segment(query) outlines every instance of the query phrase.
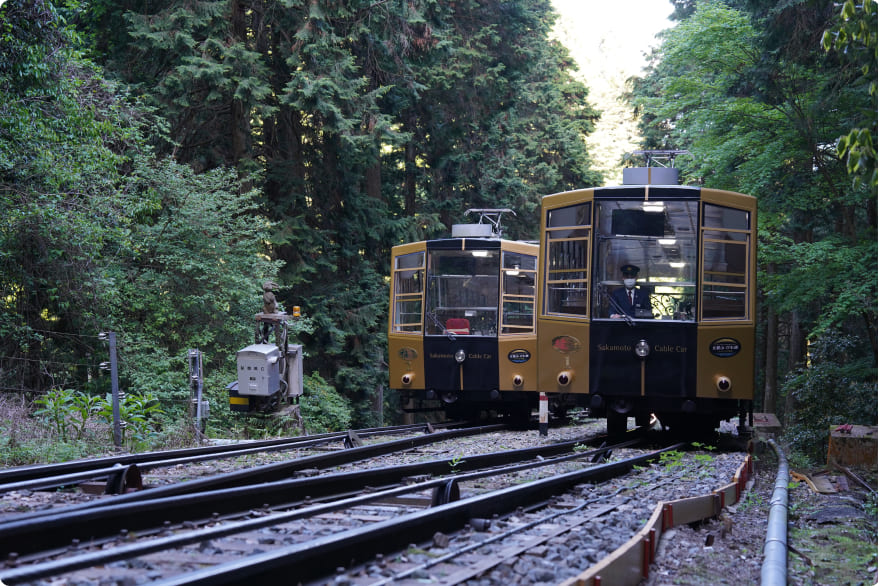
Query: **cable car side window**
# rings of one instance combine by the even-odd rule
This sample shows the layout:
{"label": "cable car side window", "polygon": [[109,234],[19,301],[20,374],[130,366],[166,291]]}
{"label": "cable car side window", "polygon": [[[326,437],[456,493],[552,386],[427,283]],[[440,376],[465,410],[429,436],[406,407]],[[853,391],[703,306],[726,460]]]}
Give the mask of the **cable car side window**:
{"label": "cable car side window", "polygon": [[749,212],[711,204],[704,204],[702,235],[703,242],[702,307],[701,313],[704,320],[749,320],[751,309],[748,305],[748,290],[750,263],[749,255],[751,239]]}
{"label": "cable car side window", "polygon": [[544,307],[546,313],[579,316],[586,317],[589,282],[590,236],[592,207],[590,203],[584,203],[548,211],[545,232],[546,243]]}
{"label": "cable car side window", "polygon": [[502,255],[502,334],[525,334],[532,333],[535,327],[534,316],[535,297],[536,291],[535,286],[537,258],[531,255],[506,251]]}
{"label": "cable car side window", "polygon": [[394,300],[393,331],[403,333],[422,333],[422,310],[425,252],[417,252],[396,257],[394,269]]}

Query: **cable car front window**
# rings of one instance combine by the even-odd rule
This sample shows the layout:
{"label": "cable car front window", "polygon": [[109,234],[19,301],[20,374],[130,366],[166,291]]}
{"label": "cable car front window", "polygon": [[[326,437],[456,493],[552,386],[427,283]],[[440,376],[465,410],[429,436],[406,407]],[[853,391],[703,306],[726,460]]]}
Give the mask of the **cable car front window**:
{"label": "cable car front window", "polygon": [[[695,320],[695,303],[697,263],[698,203],[692,201],[596,201],[596,278],[594,282],[592,311],[593,319],[657,319],[687,321]],[[626,285],[630,279],[635,280],[631,296]]]}
{"label": "cable car front window", "polygon": [[472,335],[495,336],[498,330],[497,320],[499,300],[499,270],[500,256],[498,250],[435,250],[428,253],[428,264],[425,329],[426,335]]}

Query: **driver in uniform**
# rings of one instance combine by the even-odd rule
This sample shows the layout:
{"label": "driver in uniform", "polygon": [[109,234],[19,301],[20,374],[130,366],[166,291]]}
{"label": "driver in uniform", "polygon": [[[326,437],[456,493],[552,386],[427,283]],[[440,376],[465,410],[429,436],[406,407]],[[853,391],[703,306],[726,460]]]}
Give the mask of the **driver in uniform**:
{"label": "driver in uniform", "polygon": [[625,264],[621,268],[624,286],[613,291],[611,297],[613,301],[611,318],[623,318],[624,314],[633,317],[653,317],[651,310],[650,297],[649,293],[636,286],[636,281],[640,268],[631,264]]}

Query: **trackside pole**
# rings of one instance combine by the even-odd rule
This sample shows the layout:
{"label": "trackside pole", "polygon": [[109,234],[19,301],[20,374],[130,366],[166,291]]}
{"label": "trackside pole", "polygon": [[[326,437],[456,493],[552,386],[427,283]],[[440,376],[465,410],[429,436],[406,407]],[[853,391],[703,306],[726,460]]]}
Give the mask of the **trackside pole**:
{"label": "trackside pole", "polygon": [[98,337],[100,340],[109,341],[109,352],[110,362],[101,362],[100,367],[103,371],[109,369],[111,373],[112,413],[113,417],[113,432],[114,444],[116,448],[122,447],[122,429],[126,423],[121,421],[120,408],[120,401],[124,399],[124,393],[120,392],[118,378],[118,370],[116,348],[116,332],[101,332]]}
{"label": "trackside pole", "polygon": [[539,436],[548,436],[548,400],[546,394],[541,392],[539,396]]}

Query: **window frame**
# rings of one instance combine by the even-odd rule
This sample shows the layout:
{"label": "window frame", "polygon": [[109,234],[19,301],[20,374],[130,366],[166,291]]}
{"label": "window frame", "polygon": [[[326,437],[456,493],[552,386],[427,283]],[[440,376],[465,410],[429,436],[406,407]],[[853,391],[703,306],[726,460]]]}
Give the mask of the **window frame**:
{"label": "window frame", "polygon": [[[753,219],[752,211],[711,202],[702,202],[700,233],[700,261],[699,320],[703,323],[728,322],[748,322],[753,320],[752,293],[750,289],[752,281]],[[742,255],[737,257],[742,263],[742,271],[718,271],[714,264],[710,265],[714,256],[707,253],[710,245],[742,247]],[[708,225],[708,215],[706,211],[708,206],[743,213],[746,227],[726,227],[722,225]],[[707,310],[714,305],[708,302],[708,298],[716,298],[725,296],[740,297],[742,310],[735,315],[708,314]],[[723,238],[724,234],[739,235],[740,239]],[[731,280],[719,280],[724,277],[738,277],[738,283]]]}
{"label": "window frame", "polygon": [[[544,248],[543,291],[542,316],[575,318],[589,320],[589,295],[591,278],[593,219],[593,201],[581,201],[567,205],[545,210]],[[556,244],[562,244],[568,242],[581,243],[584,247],[582,256],[583,262],[582,266],[554,268],[551,262],[551,255]],[[553,296],[550,291],[569,289],[574,293],[583,293],[583,312],[563,312],[560,307],[554,307],[551,311],[551,303]],[[575,213],[575,217],[582,216],[586,224],[550,226],[550,218],[553,213],[584,206],[586,213],[581,214]],[[551,279],[554,273],[558,274],[573,273],[581,273],[583,278],[571,278]],[[553,236],[567,231],[573,236]]]}
{"label": "window frame", "polygon": [[[394,266],[392,271],[393,305],[391,328],[392,334],[409,335],[421,335],[424,330],[424,322],[426,251],[422,250],[409,253],[399,254],[394,257]],[[419,302],[418,321],[408,322],[401,322],[401,315],[411,315],[415,312],[401,312],[401,303]],[[401,286],[404,273],[414,273],[419,284],[419,292],[401,292]],[[422,261],[414,267],[400,267],[402,259],[415,257],[420,256]]]}
{"label": "window frame", "polygon": [[[500,279],[501,285],[500,314],[499,335],[504,336],[532,334],[536,331],[536,301],[538,286],[537,255],[517,251],[503,250],[500,265],[501,270]],[[523,268],[522,262],[516,270],[520,274],[531,274],[533,284],[531,295],[508,293],[508,285],[507,272],[510,268],[507,263],[509,254],[531,259],[534,268]],[[506,303],[524,303],[531,306],[531,322],[529,326],[511,324],[507,322],[508,314],[504,310]]]}

